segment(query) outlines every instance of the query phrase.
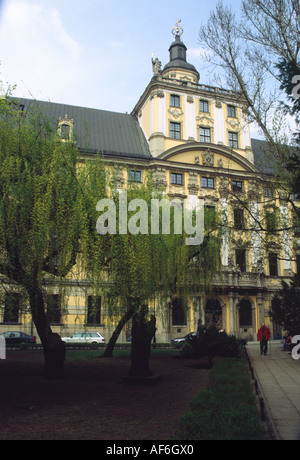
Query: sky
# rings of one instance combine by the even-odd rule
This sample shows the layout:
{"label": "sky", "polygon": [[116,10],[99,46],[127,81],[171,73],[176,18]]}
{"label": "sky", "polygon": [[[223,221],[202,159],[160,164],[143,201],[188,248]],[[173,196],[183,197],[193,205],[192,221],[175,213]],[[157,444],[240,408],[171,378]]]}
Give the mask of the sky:
{"label": "sky", "polygon": [[[182,40],[188,49],[187,60],[194,65],[200,74],[200,81],[205,84],[210,84],[208,65],[204,62],[198,38],[201,23],[206,23],[210,10],[217,4],[217,0],[153,0],[149,2],[137,0],[0,0],[0,79],[5,84],[16,85],[15,96],[30,98],[124,113],[132,111],[153,75],[151,60],[152,54],[162,62],[162,67],[169,62],[169,48],[174,38],[171,32],[173,27],[180,18],[183,31]],[[239,12],[240,0],[225,1],[224,4],[231,5]]]}

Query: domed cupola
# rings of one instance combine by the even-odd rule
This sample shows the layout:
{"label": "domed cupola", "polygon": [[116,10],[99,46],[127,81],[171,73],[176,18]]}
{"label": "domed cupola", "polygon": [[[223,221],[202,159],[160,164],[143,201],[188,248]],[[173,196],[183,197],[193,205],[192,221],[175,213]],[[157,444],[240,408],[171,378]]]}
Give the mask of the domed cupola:
{"label": "domed cupola", "polygon": [[173,35],[175,35],[175,40],[171,45],[169,49],[170,56],[170,60],[163,69],[162,73],[162,77],[166,77],[179,79],[186,80],[191,80],[195,83],[199,83],[200,76],[198,72],[195,67],[191,64],[187,62],[186,57],[186,53],[187,49],[184,43],[182,42],[180,37],[183,33],[183,29],[179,26],[180,20],[179,20],[172,30]]}

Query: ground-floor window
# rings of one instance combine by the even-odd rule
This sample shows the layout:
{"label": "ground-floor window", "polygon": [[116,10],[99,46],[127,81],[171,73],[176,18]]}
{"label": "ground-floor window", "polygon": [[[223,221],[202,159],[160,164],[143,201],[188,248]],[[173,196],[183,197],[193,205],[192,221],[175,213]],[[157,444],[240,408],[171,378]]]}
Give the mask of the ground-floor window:
{"label": "ground-floor window", "polygon": [[240,302],[239,309],[239,313],[240,327],[252,326],[253,322],[252,315],[252,308],[250,300],[246,299],[244,299]]}
{"label": "ground-floor window", "polygon": [[175,298],[172,303],[172,324],[173,326],[186,325],[187,323],[186,313],[183,307],[181,300],[177,298]]}

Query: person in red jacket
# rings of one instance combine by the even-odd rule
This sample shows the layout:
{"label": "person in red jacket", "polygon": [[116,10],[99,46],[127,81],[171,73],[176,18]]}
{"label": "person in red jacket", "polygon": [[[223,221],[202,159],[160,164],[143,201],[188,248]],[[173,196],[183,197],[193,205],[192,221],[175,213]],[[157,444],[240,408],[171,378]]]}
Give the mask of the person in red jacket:
{"label": "person in red jacket", "polygon": [[258,329],[257,335],[257,339],[260,343],[260,346],[261,356],[264,352],[264,355],[266,355],[268,348],[268,341],[270,340],[271,334],[270,330],[265,324],[261,324],[263,325]]}

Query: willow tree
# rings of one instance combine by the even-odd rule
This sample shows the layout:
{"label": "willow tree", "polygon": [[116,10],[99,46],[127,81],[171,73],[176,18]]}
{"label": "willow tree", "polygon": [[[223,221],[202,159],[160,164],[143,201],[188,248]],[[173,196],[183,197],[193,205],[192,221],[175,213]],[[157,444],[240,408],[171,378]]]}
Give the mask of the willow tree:
{"label": "willow tree", "polygon": [[[158,218],[155,227],[152,220],[154,203],[161,205],[163,196],[156,189],[150,175],[145,183],[136,187],[131,187],[122,194],[126,197],[126,211],[128,206],[125,229],[120,227],[122,197],[118,192],[114,194],[115,211],[114,216],[116,220],[115,234],[111,235],[110,250],[110,255],[107,272],[110,285],[108,292],[110,315],[120,318],[117,326],[106,349],[104,356],[111,356],[117,339],[124,325],[132,318],[133,323],[132,332],[133,332],[131,353],[132,357],[131,373],[137,375],[150,373],[146,362],[149,355],[150,342],[155,332],[155,315],[149,316],[149,306],[158,301],[162,311],[164,304],[167,308],[171,299],[175,294],[185,301],[195,293],[203,292],[211,283],[213,275],[218,271],[219,265],[220,243],[220,234],[212,224],[207,231],[205,240],[192,245],[187,245],[187,239],[192,235],[184,231],[183,212],[176,217],[174,207],[170,205],[169,224],[168,228],[163,228],[162,208],[158,205]],[[175,220],[182,231],[175,230]],[[149,338],[145,342],[145,350],[142,342],[146,335]],[[104,213],[102,220],[110,215]],[[192,228],[196,228],[196,222],[192,223]],[[144,213],[140,208],[145,205]],[[205,225],[202,220],[198,225]],[[217,220],[214,215],[214,226]]]}
{"label": "willow tree", "polygon": [[[0,273],[7,284],[26,293],[30,307],[31,315],[44,350],[46,376],[50,378],[62,376],[64,357],[64,345],[59,336],[52,332],[46,312],[46,295],[43,282],[46,276],[57,284],[69,274],[76,263],[79,253],[84,260],[85,242],[89,233],[95,207],[88,190],[84,191],[88,175],[82,173],[82,168],[78,168],[79,156],[78,150],[73,142],[63,142],[52,125],[39,109],[26,112],[21,110],[17,102],[5,97],[0,100]],[[97,177],[98,195],[104,190],[99,183],[106,179],[100,173]]]}

